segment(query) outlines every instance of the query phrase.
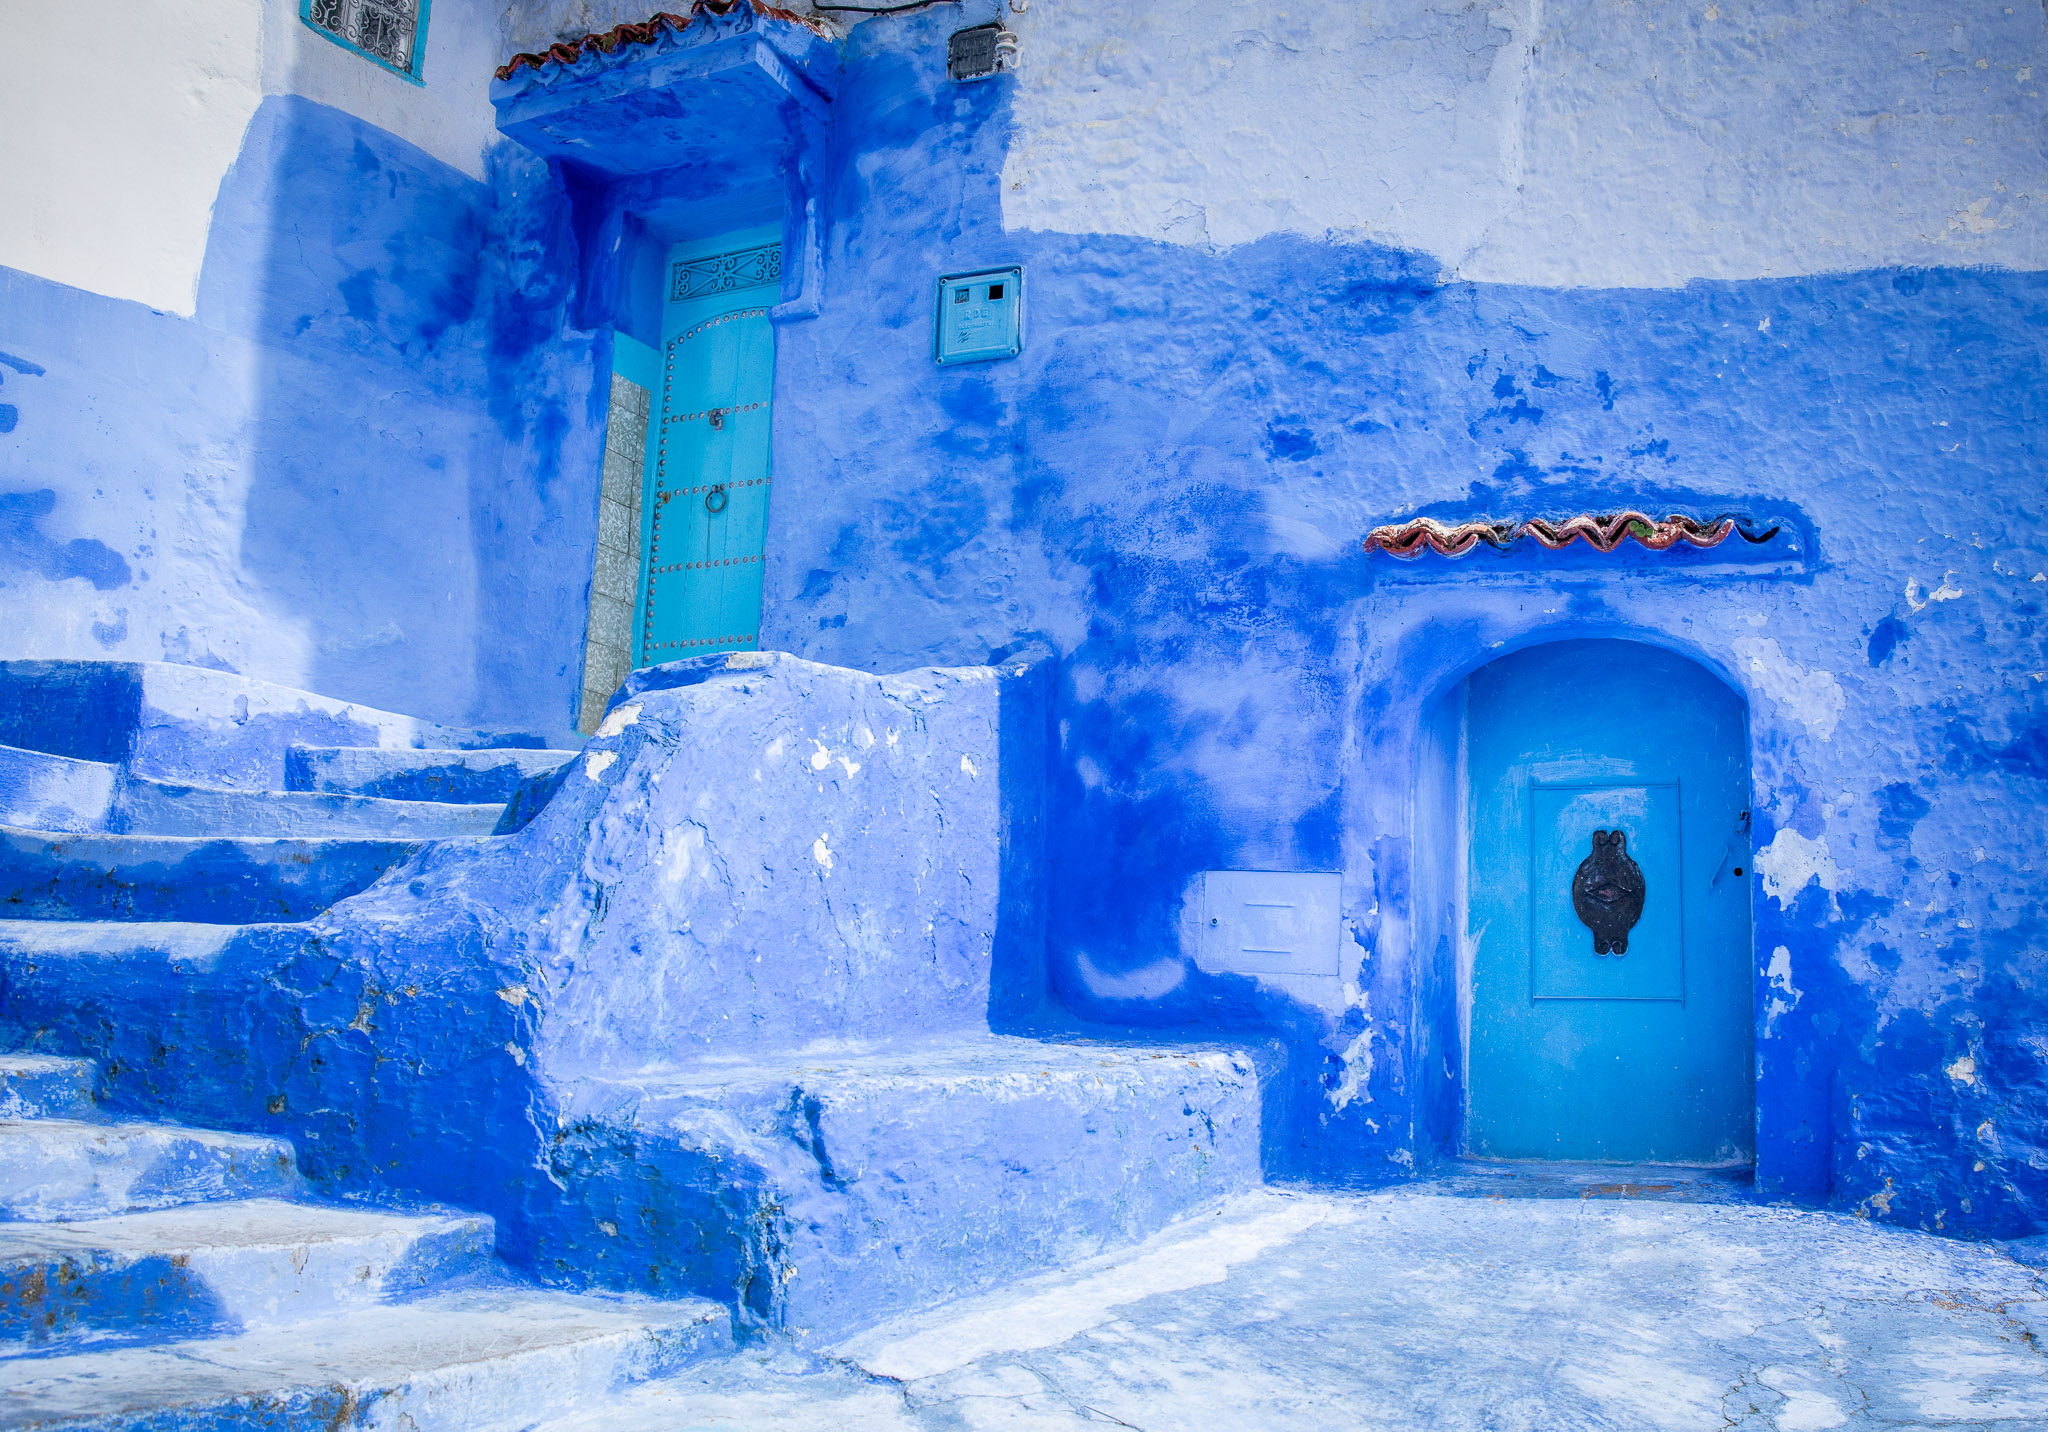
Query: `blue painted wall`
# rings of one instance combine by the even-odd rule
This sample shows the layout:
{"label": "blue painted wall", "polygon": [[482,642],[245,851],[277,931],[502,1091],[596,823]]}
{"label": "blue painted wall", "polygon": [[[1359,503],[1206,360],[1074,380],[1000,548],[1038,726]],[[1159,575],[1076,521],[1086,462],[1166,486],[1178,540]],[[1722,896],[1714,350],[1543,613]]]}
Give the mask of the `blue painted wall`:
{"label": "blue painted wall", "polygon": [[[1759,1176],[1766,1189],[1926,1227],[2008,1234],[2048,1225],[2048,1084],[2035,1031],[2048,1013],[2048,935],[2036,912],[2047,758],[2039,618],[2048,570],[2039,493],[2048,278],[2036,271],[1901,268],[1641,289],[1542,288],[1455,280],[1428,256],[1356,240],[1274,235],[1230,249],[1005,227],[1001,201],[1016,82],[947,83],[943,11],[856,29],[818,178],[825,269],[820,316],[779,327],[775,469],[763,646],[875,670],[979,661],[1041,641],[1057,652],[1045,913],[1048,985],[1072,1017],[1108,1026],[1283,1041],[1290,1059],[1266,1089],[1268,1172],[1346,1180],[1400,1177],[1457,1140],[1455,841],[1444,697],[1485,661],[1546,639],[1624,635],[1688,654],[1748,700],[1756,797]],[[563,732],[572,716],[602,433],[603,338],[568,327],[577,255],[560,180],[505,148],[480,184],[331,109],[266,100],[222,194],[196,322],[0,274],[0,478],[7,584],[62,653],[216,663],[431,718]],[[1554,516],[1623,504],[1784,520],[1784,561],[1493,559],[1399,565],[1359,549],[1373,524],[1407,515]],[[1311,1008],[1244,979],[1200,974],[1180,950],[1181,900],[1199,870],[1230,866],[1343,871],[1347,994],[1342,1009]],[[929,359],[933,277],[1013,261],[1027,266],[1027,348],[1017,361],[941,371]],[[217,568],[197,598],[153,586],[172,521],[229,490],[224,518],[177,528]]]}
{"label": "blue painted wall", "polygon": [[[871,669],[983,659],[1030,635],[1061,651],[1048,910],[1051,982],[1084,1019],[1154,1028],[1278,1032],[1292,1044],[1291,1071],[1269,1098],[1268,1169],[1349,1179],[1394,1176],[1455,1140],[1455,1047],[1421,1053],[1457,985],[1444,921],[1414,902],[1447,840],[1417,827],[1425,726],[1434,701],[1483,662],[1540,639],[1625,634],[1688,653],[1744,692],[1751,710],[1760,882],[1756,898],[1760,1178],[1765,1188],[1931,1227],[2013,1233],[2048,1221],[2043,1057],[2027,1033],[2043,1019],[2048,934],[2035,911],[2043,777],[2039,470],[2048,279],[2037,273],[1903,269],[1650,290],[1562,290],[1451,282],[1431,259],[1370,245],[1276,236],[1229,251],[1004,229],[999,196],[1012,80],[953,87],[942,78],[943,18],[855,32],[837,111],[823,314],[780,333],[776,491],[763,644]],[[1196,871],[1221,866],[1343,870],[1354,997],[1342,1013],[1309,1010],[1236,978],[1200,974],[1177,944],[1178,903]],[[1359,550],[1373,524],[1407,515],[1554,516],[1618,505],[1784,518],[1798,556],[1776,564],[1591,563],[1482,556],[1404,566]],[[1029,342],[1019,361],[942,371],[929,360],[931,281],[939,273],[1020,260],[1028,268]]]}
{"label": "blue painted wall", "polygon": [[[373,126],[315,102],[282,95],[263,102],[217,198],[196,318],[187,320],[0,268],[0,338],[12,423],[0,439],[0,576],[16,609],[35,618],[12,634],[9,655],[169,660],[218,667],[436,719],[568,733],[597,508],[581,476],[598,464],[604,396],[592,336],[563,331],[569,281],[547,258],[564,240],[566,213],[541,164],[505,145],[481,184]],[[537,550],[583,555],[537,562]]]}

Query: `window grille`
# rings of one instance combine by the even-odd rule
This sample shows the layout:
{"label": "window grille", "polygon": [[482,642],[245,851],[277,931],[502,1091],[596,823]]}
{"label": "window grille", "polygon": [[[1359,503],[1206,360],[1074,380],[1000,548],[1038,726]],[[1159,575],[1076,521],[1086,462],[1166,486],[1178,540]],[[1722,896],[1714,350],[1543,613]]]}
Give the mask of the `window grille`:
{"label": "window grille", "polygon": [[328,38],[417,83],[421,81],[429,0],[301,0],[301,17],[306,24]]}

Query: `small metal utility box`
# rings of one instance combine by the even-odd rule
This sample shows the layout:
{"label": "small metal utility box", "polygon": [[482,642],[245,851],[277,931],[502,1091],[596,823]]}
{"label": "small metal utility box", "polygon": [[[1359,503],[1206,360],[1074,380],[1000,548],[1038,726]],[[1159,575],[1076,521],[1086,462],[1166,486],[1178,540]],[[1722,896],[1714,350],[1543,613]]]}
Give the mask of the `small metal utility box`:
{"label": "small metal utility box", "polygon": [[999,23],[987,23],[955,32],[950,38],[948,48],[948,74],[955,82],[967,82],[990,78],[1015,65],[1018,51],[1018,38]]}
{"label": "small metal utility box", "polygon": [[940,277],[938,285],[934,346],[935,359],[941,365],[985,361],[1013,357],[1021,353],[1022,267],[1010,267]]}
{"label": "small metal utility box", "polygon": [[1196,967],[1210,974],[1243,974],[1312,1006],[1337,1010],[1343,1003],[1340,960],[1342,876],[1335,873],[1250,871],[1211,871],[1204,873],[1198,906],[1200,924],[1194,950]]}

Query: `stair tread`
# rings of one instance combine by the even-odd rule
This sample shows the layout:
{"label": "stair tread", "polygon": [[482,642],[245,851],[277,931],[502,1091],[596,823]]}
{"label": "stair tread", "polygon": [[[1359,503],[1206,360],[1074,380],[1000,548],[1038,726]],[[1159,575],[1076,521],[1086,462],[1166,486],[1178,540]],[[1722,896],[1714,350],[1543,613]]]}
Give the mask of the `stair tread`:
{"label": "stair tread", "polygon": [[90,1076],[95,1068],[92,1061],[61,1056],[28,1054],[0,1054],[0,1076],[75,1074]]}
{"label": "stair tread", "polygon": [[851,1044],[751,1056],[709,1056],[683,1064],[651,1067],[606,1076],[602,1082],[682,1095],[790,1081],[897,1081],[922,1084],[1013,1078],[1019,1075],[1060,1077],[1093,1074],[1105,1069],[1141,1069],[1162,1061],[1177,1061],[1192,1067],[1243,1065],[1243,1051],[1219,1045],[1170,1045],[1073,1039],[1060,1041],[990,1035],[976,1037],[857,1046]]}
{"label": "stair tread", "polygon": [[[504,804],[442,802],[329,791],[273,790],[239,790],[131,777],[123,783],[115,811],[137,833],[205,838],[217,835],[317,839],[349,837],[435,839],[488,836]],[[197,824],[197,831],[151,829],[171,822]]]}
{"label": "stair tread", "polygon": [[157,793],[184,798],[231,797],[239,801],[264,801],[315,809],[331,807],[400,813],[443,811],[452,816],[474,815],[475,803],[416,800],[359,794],[351,792],[235,789],[130,777],[128,785]]}
{"label": "stair tread", "polygon": [[701,1299],[665,1301],[496,1287],[431,1294],[409,1303],[381,1305],[235,1335],[49,1356],[0,1359],[0,1428],[95,1426],[108,1419],[160,1409],[196,1408],[256,1393],[283,1405],[293,1390],[363,1393],[362,1401],[430,1374],[604,1340],[701,1335],[713,1349],[729,1345],[729,1316],[724,1306]]}
{"label": "stair tread", "polygon": [[290,1191],[296,1187],[296,1155],[290,1142],[265,1136],[167,1124],[35,1118],[0,1122],[0,1217],[36,1222],[76,1219]]}
{"label": "stair tread", "polygon": [[58,952],[103,954],[110,957],[135,951],[123,947],[147,944],[151,951],[178,957],[210,957],[218,954],[226,941],[241,930],[296,927],[293,921],[210,922],[185,920],[0,919],[0,940],[22,948]]}
{"label": "stair tread", "polygon": [[0,822],[65,831],[103,829],[120,786],[121,768],[108,763],[75,759],[0,743]]}
{"label": "stair tread", "polygon": [[0,1120],[0,1138],[74,1139],[85,1142],[104,1142],[110,1139],[156,1142],[174,1139],[194,1141],[218,1147],[264,1147],[290,1151],[289,1142],[270,1136],[152,1121],[96,1121],[61,1119],[38,1119],[21,1121]]}
{"label": "stair tread", "polygon": [[399,1212],[257,1197],[134,1213],[39,1223],[0,1223],[0,1347],[22,1351],[164,1343],[332,1316],[350,1308],[410,1298],[489,1274],[495,1226],[490,1217],[437,1208]]}
{"label": "stair tread", "polygon": [[490,1223],[485,1216],[449,1211],[403,1212],[295,1202],[271,1198],[249,1198],[90,1218],[36,1223],[0,1222],[0,1260],[19,1263],[40,1257],[99,1251],[118,1255],[191,1253],[205,1250],[287,1248],[396,1234],[400,1236]]}
{"label": "stair tread", "polygon": [[227,833],[199,835],[171,835],[147,833],[61,832],[0,825],[0,835],[24,837],[72,846],[87,845],[123,845],[141,847],[150,853],[184,851],[212,845],[231,844],[242,846],[285,847],[292,846],[404,846],[422,843],[419,837],[380,834],[308,835],[284,835],[270,836]]}
{"label": "stair tread", "polygon": [[37,766],[52,770],[74,770],[117,775],[122,768],[117,764],[52,753],[35,748],[0,742],[0,759],[19,757],[32,758]]}
{"label": "stair tread", "polygon": [[443,748],[348,746],[324,746],[299,743],[291,749],[309,753],[374,753],[380,757],[416,759],[422,763],[429,761],[455,763],[462,761],[486,762],[494,758],[521,758],[541,762],[549,759],[566,760],[580,753],[577,749],[529,747]]}

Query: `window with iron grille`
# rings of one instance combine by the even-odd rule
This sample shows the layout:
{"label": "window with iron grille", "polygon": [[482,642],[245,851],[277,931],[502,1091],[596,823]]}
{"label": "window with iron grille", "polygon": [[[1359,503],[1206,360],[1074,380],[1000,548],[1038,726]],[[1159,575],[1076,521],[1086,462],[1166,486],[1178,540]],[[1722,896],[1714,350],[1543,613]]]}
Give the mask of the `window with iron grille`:
{"label": "window with iron grille", "polygon": [[428,13],[430,0],[301,0],[302,21],[325,37],[414,82],[421,82]]}

